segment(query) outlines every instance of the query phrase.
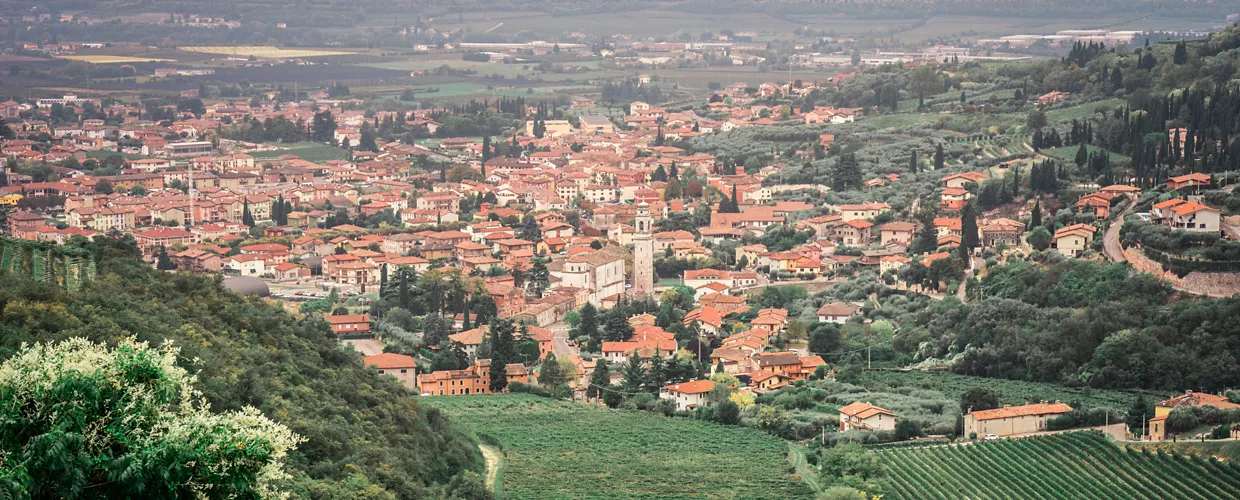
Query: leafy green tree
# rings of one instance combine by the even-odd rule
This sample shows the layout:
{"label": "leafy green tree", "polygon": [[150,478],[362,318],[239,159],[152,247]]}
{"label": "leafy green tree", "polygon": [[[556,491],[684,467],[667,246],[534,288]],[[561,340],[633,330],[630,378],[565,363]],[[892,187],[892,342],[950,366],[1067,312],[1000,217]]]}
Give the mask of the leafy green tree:
{"label": "leafy green tree", "polygon": [[740,408],[736,403],[730,400],[724,400],[715,408],[715,420],[721,424],[730,425],[738,425],[740,421]]}
{"label": "leafy green tree", "polygon": [[1040,109],[1035,109],[1027,115],[1026,125],[1029,130],[1039,130],[1047,126],[1047,118],[1045,112]]}
{"label": "leafy green tree", "polygon": [[213,413],[194,385],[195,378],[177,364],[178,350],[169,346],[157,350],[128,338],[113,349],[79,338],[58,343],[27,346],[0,367],[0,449],[6,450],[0,493],[16,498],[256,498],[280,495],[279,484],[290,477],[284,467],[289,453],[305,440],[283,425],[275,423],[250,406],[229,413]]}
{"label": "leafy green tree", "polygon": [[546,358],[542,361],[540,370],[537,378],[538,384],[546,388],[553,388],[563,382],[563,378],[559,364],[556,359],[554,353],[549,353]]}
{"label": "leafy green tree", "polygon": [[1040,251],[1047,249],[1051,243],[1052,237],[1051,233],[1043,226],[1036,226],[1029,234],[1026,239],[1033,249]]}
{"label": "leafy green tree", "polygon": [[998,408],[1001,406],[999,393],[991,389],[976,387],[966,390],[960,397],[960,409],[962,413],[966,413],[970,411],[980,411]]}
{"label": "leafy green tree", "polygon": [[932,95],[942,91],[944,86],[944,82],[942,76],[938,70],[937,66],[930,64],[924,64],[914,69],[909,78],[908,89],[911,93],[918,95],[921,102],[918,107],[924,107],[924,97],[927,95]]}
{"label": "leafy green tree", "polygon": [[838,325],[833,323],[815,323],[811,328],[808,337],[808,347],[811,352],[818,354],[834,353],[839,351],[842,342],[841,333]]}
{"label": "leafy green tree", "polygon": [[576,331],[576,336],[589,338],[586,350],[590,352],[601,352],[602,334],[600,328],[597,308],[591,303],[587,302],[580,310],[580,322]]}

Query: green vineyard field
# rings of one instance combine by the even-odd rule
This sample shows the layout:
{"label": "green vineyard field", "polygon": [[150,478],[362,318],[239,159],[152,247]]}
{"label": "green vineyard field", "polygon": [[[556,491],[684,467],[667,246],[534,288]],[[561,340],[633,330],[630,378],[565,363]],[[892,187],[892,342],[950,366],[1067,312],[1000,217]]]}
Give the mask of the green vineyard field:
{"label": "green vineyard field", "polygon": [[420,397],[421,403],[440,409],[461,427],[489,441],[498,441],[504,455],[503,495],[511,499],[631,498],[780,499],[812,498],[813,492],[796,477],[788,460],[789,444],[762,431],[683,418],[671,418],[649,412],[607,409],[527,395]]}
{"label": "green vineyard field", "polygon": [[1208,458],[1130,450],[1111,442],[1100,432],[1084,431],[1045,436],[961,445],[895,449],[879,451],[879,456],[890,468],[885,499],[1142,499],[1217,499],[1236,498],[1240,491],[1240,465]]}

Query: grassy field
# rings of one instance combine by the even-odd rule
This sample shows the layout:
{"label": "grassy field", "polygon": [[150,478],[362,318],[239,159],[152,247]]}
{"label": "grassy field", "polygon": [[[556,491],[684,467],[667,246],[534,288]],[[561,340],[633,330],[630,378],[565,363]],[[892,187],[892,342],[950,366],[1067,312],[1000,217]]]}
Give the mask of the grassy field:
{"label": "grassy field", "polygon": [[955,498],[1091,499],[1100,498],[1233,498],[1240,489],[1240,465],[1195,457],[1134,451],[1119,447],[1099,432],[1076,432],[1040,437],[979,443],[963,446],[940,446],[916,448],[899,448],[877,453],[891,468],[887,478],[888,490],[885,499]]}
{"label": "grassy field", "polygon": [[259,151],[248,153],[257,160],[270,159],[289,154],[297,156],[304,160],[318,163],[333,160],[342,160],[347,159],[347,151],[324,144],[309,142],[298,143],[277,145],[286,149],[266,151]]}
{"label": "grassy field", "polygon": [[1095,114],[1097,109],[1104,107],[1108,109],[1113,109],[1126,103],[1124,99],[1110,99],[1108,100],[1090,102],[1068,107],[1053,109],[1046,112],[1047,122],[1069,121],[1073,119],[1081,119],[1090,117]]}
{"label": "grassy field", "polygon": [[[1041,153],[1045,155],[1053,157],[1063,161],[1071,162],[1075,161],[1076,154],[1080,146],[1069,146],[1058,148],[1042,149]],[[1108,154],[1112,163],[1131,162],[1131,157],[1108,151]],[[1092,145],[1087,145],[1087,151],[1092,154],[1097,152],[1104,151],[1103,149]]]}
{"label": "grassy field", "polygon": [[246,57],[252,56],[266,58],[297,58],[344,55],[350,55],[356,53],[349,51],[302,49],[286,49],[270,46],[186,46],[178,49],[182,51],[192,53],[199,53]]}
{"label": "grassy field", "polygon": [[[1087,407],[1108,406],[1122,410],[1130,407],[1138,393],[1119,391],[1091,389],[1072,389],[1052,384],[978,377],[942,372],[930,372],[866,371],[845,382],[866,387],[872,390],[880,390],[898,387],[917,387],[941,392],[953,400],[958,400],[960,395],[971,388],[981,387],[996,390],[1000,395],[1003,403],[1015,405],[1041,400],[1071,402],[1078,402]],[[1166,394],[1148,393],[1147,398],[1153,401],[1164,399]]]}
{"label": "grassy field", "polygon": [[526,395],[423,397],[420,402],[440,409],[467,431],[492,437],[501,444],[504,455],[504,493],[511,499],[642,498],[778,499],[811,497],[811,489],[798,480],[789,459],[789,446],[780,439],[755,430],[681,418],[670,418],[648,412],[613,410]]}

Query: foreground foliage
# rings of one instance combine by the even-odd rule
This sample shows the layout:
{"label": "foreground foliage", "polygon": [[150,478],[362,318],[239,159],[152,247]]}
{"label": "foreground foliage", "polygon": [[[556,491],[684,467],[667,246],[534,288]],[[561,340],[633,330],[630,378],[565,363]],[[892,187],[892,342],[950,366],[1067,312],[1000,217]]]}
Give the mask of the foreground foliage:
{"label": "foreground foliage", "polygon": [[289,457],[290,484],[287,489],[298,496],[328,498],[368,496],[374,498],[434,498],[444,495],[443,486],[464,469],[482,469],[481,459],[474,445],[453,429],[437,410],[425,408],[394,380],[362,366],[358,354],[342,346],[321,316],[295,318],[275,305],[258,298],[246,298],[224,290],[219,277],[159,273],[135,259],[133,243],[100,239],[92,250],[100,254],[98,278],[78,293],[68,293],[57,286],[0,273],[0,360],[16,355],[22,343],[55,342],[78,337],[112,345],[131,337],[157,346],[168,340],[181,350],[177,365],[198,376],[197,388],[214,411],[227,412],[252,407],[306,439]]}
{"label": "foreground foliage", "polygon": [[669,418],[648,412],[612,410],[526,395],[488,395],[424,398],[425,403],[441,408],[456,421],[480,435],[497,441],[505,454],[504,492],[512,499],[579,498],[807,498],[811,491],[795,478],[787,461],[788,447],[783,441],[756,430],[724,426],[692,419]]}
{"label": "foreground foliage", "polygon": [[1101,498],[1232,498],[1240,485],[1240,465],[1197,456],[1188,457],[1147,451],[1132,451],[1116,446],[1100,433],[1091,431],[954,446],[937,446],[917,448],[901,448],[878,452],[878,456],[891,467],[887,478],[887,498],[1024,498],[1028,499]]}
{"label": "foreground foliage", "polygon": [[168,497],[201,496],[215,498],[255,497],[280,498],[288,496],[277,488],[289,479],[282,463],[301,438],[249,407],[237,412],[212,414],[193,386],[195,379],[176,363],[177,350],[169,347],[159,350],[125,339],[115,351],[79,338],[57,344],[37,344],[0,365],[0,469],[0,493],[9,498]]}

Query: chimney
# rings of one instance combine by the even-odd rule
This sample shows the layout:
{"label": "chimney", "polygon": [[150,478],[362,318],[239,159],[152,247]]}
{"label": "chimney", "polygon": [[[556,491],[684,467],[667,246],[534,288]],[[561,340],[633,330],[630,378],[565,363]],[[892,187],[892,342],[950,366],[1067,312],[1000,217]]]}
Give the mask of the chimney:
{"label": "chimney", "polygon": [[1010,408],[1011,406],[1010,404],[1006,404],[1005,403],[1004,408]]}
{"label": "chimney", "polygon": [[1193,392],[1190,388],[1190,390],[1186,390],[1186,395],[1190,396],[1194,393]]}

